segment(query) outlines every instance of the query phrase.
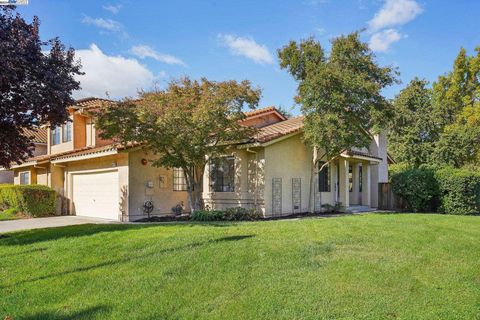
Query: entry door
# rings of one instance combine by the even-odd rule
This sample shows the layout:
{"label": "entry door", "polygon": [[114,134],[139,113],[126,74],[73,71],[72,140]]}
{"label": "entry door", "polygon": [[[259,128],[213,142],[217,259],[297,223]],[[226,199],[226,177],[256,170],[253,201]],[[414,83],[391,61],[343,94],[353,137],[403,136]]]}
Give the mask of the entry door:
{"label": "entry door", "polygon": [[101,172],[96,173],[76,174],[72,175],[73,183],[72,182],[73,192],[73,203],[74,213],[78,216],[83,216],[119,220],[119,190],[118,171]]}

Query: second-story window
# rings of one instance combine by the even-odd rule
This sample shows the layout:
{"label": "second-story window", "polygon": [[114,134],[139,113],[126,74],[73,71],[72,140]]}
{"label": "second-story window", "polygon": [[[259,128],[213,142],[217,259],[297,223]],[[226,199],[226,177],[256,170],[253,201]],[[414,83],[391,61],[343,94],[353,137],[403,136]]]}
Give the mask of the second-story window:
{"label": "second-story window", "polygon": [[55,127],[55,128],[51,130],[51,143],[52,145],[56,145],[61,143],[61,128],[59,127]]}
{"label": "second-story window", "polygon": [[62,126],[62,142],[68,142],[72,140],[72,122],[68,121],[70,122],[68,122]]}
{"label": "second-story window", "polygon": [[216,192],[234,192],[235,190],[234,184],[235,180],[235,157],[222,157],[213,159],[210,164],[210,181],[211,191]]}

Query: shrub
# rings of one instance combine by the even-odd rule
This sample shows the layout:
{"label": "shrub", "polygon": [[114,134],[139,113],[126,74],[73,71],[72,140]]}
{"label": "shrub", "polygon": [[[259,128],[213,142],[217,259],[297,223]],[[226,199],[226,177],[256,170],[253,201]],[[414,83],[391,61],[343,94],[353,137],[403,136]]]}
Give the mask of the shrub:
{"label": "shrub", "polygon": [[46,186],[38,185],[0,185],[0,206],[10,208],[14,207],[24,214],[36,217],[51,215],[55,213],[56,207],[56,192],[52,189]]}
{"label": "shrub", "polygon": [[261,218],[260,214],[256,213],[255,209],[247,209],[239,207],[229,208],[224,211],[212,210],[202,210],[196,211],[190,215],[190,219],[194,221],[236,221],[257,220]]}
{"label": "shrub", "polygon": [[260,216],[254,209],[248,209],[240,207],[236,207],[232,208],[227,208],[224,216],[226,221],[227,220],[233,221],[252,220],[257,220],[261,217]]}
{"label": "shrub", "polygon": [[224,214],[222,211],[210,210],[199,210],[194,212],[190,215],[190,219],[194,221],[218,221],[223,220]]}
{"label": "shrub", "polygon": [[437,181],[436,182],[435,172],[432,168],[424,167],[418,168],[408,168],[403,171],[400,170],[392,175],[391,180],[393,191],[396,194],[402,197],[406,202],[409,210],[417,212],[435,211],[438,203],[439,189]]}
{"label": "shrub", "polygon": [[445,213],[459,215],[467,215],[480,213],[480,173],[466,170],[467,169],[459,169],[445,168],[437,171],[436,176],[440,187],[441,203],[440,210]]}

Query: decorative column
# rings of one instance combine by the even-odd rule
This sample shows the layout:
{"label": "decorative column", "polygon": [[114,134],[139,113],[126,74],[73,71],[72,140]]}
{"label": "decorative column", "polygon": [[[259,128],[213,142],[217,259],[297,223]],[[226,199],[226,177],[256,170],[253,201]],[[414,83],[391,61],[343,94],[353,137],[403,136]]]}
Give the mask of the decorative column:
{"label": "decorative column", "polygon": [[349,207],[349,180],[348,176],[349,166],[349,160],[340,158],[339,161],[340,170],[339,174],[340,178],[339,184],[340,194],[340,201],[345,210]]}
{"label": "decorative column", "polygon": [[370,164],[368,162],[364,163],[363,162],[362,183],[362,205],[371,207],[371,168]]}

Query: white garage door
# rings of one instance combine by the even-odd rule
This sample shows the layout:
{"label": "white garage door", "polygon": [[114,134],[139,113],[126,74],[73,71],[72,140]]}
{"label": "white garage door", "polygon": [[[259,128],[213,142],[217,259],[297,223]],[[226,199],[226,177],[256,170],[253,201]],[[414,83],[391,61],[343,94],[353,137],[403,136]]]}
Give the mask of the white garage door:
{"label": "white garage door", "polygon": [[83,216],[94,217],[118,220],[119,206],[119,196],[118,175],[118,171],[109,171],[107,172],[80,174],[76,174],[72,175],[73,183],[73,199],[74,211],[77,216]]}

